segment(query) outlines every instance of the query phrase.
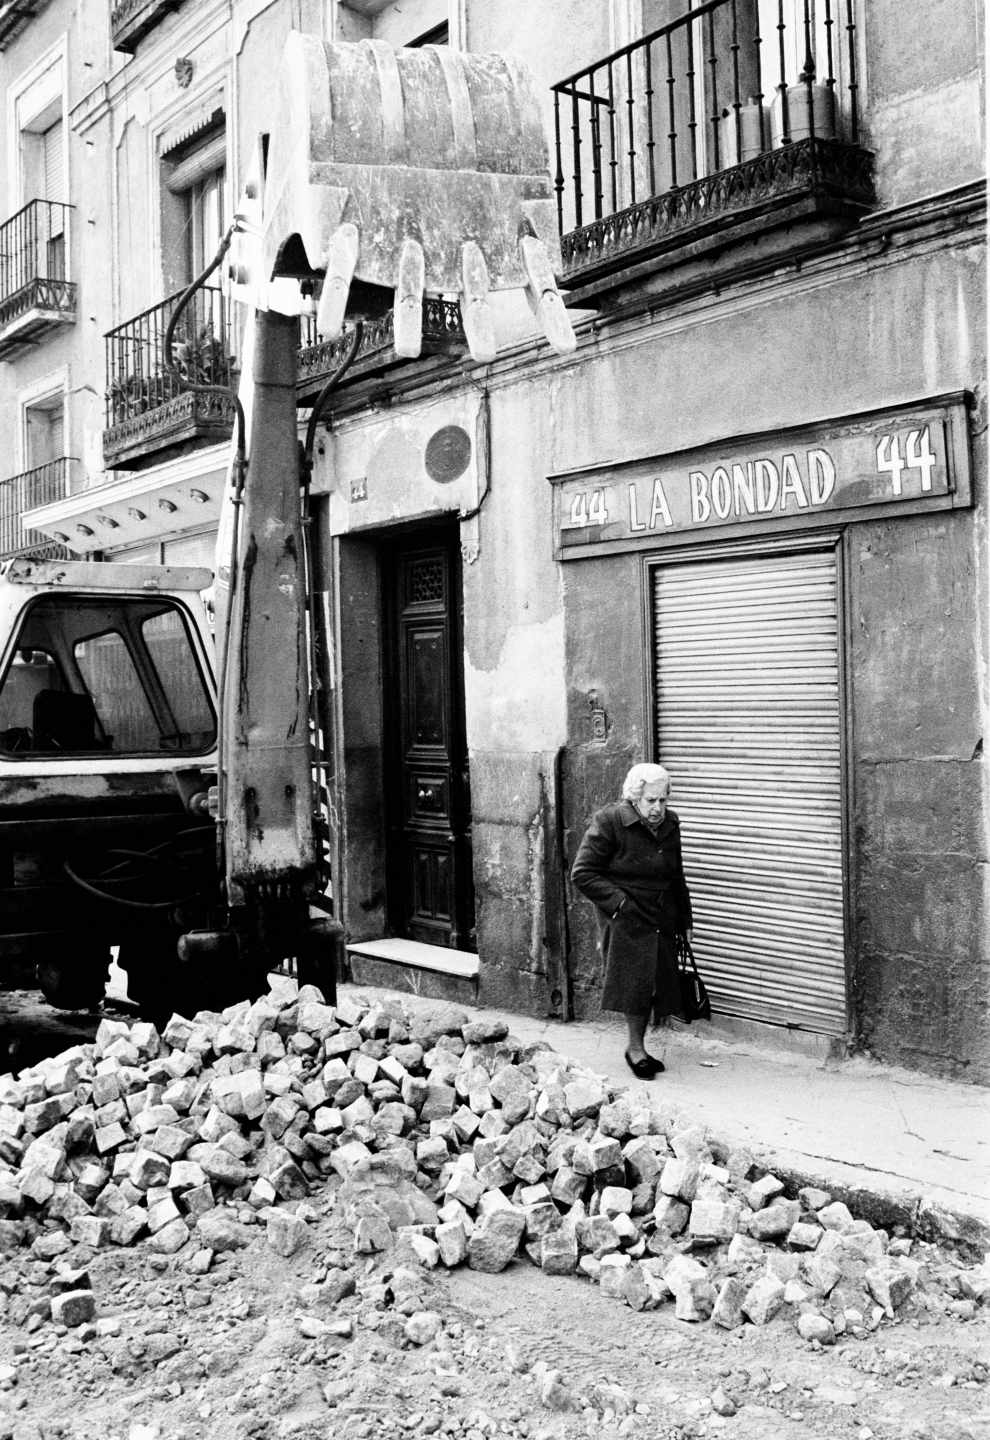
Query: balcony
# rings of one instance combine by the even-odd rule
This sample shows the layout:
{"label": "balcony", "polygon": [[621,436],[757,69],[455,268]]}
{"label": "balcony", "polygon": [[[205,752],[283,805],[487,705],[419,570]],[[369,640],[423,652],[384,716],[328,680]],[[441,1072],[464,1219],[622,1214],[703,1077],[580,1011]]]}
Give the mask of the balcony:
{"label": "balcony", "polygon": [[49,0],[5,0],[5,3],[0,3],[0,52],[6,47],[47,4]]}
{"label": "balcony", "polygon": [[761,252],[768,256],[826,240],[848,228],[874,201],[871,154],[860,145],[853,0],[825,0],[814,7],[796,0],[710,0],[554,86],[557,197],[563,259],[562,280],[576,303],[691,261],[723,269],[742,258],[739,242],[758,237]]}
{"label": "balcony", "polygon": [[[358,351],[344,383],[349,384],[381,377],[402,367],[415,366],[419,374],[432,358],[466,353],[466,343],[458,303],[428,296],[423,305],[422,342],[421,357],[411,361],[394,353],[393,315],[391,309],[375,320],[365,322]],[[350,343],[350,330],[334,341],[323,341],[316,333],[314,319],[304,319],[298,360],[297,389],[298,404],[305,406],[311,405],[348,350]]]}
{"label": "balcony", "polygon": [[0,561],[21,555],[30,555],[42,558],[67,558],[71,552],[42,532],[23,529],[22,518],[25,513],[39,506],[62,499],[69,493],[70,474],[74,461],[68,456],[0,481]]}
{"label": "balcony", "polygon": [[35,344],[48,333],[75,322],[76,316],[76,285],[66,278],[70,223],[73,207],[53,201],[35,200],[30,202],[0,227],[0,360],[7,360],[26,346]]}
{"label": "balcony", "polygon": [[138,470],[197,447],[224,441],[232,435],[235,407],[231,387],[237,388],[226,303],[220,289],[205,287],[196,292],[182,316],[173,337],[173,370],[166,367],[164,342],[168,324],[180,296],[175,295],[106,333],[106,427],[103,434],[104,461],[107,467]]}
{"label": "balcony", "polygon": [[122,0],[112,8],[110,20],[112,45],[115,50],[127,53],[134,53],[142,39],[167,15],[180,7],[182,0]]}

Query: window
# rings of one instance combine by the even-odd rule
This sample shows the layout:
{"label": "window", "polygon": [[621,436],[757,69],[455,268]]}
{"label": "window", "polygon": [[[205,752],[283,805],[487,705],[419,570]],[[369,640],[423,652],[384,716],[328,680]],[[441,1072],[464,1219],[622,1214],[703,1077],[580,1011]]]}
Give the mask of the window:
{"label": "window", "polygon": [[21,212],[21,220],[5,242],[4,267],[22,284],[38,278],[50,281],[67,280],[67,215],[69,198],[66,168],[64,97],[64,67],[61,57],[50,57],[11,89],[10,96],[16,130],[16,183],[14,212]]}
{"label": "window", "polygon": [[65,453],[64,438],[64,395],[60,392],[23,407],[25,470],[33,470],[64,458]]}
{"label": "window", "polygon": [[101,755],[198,754],[212,748],[216,738],[215,713],[184,615],[177,605],[157,599],[108,599],[55,596],[35,600],[25,612],[12,655],[0,680],[0,758],[29,754],[47,758]]}
{"label": "window", "polygon": [[208,124],[187,140],[167,150],[162,157],[161,217],[163,268],[166,294],[171,294],[182,289],[200,274],[216,253],[226,225],[226,137],[224,115],[221,110],[213,113]]}

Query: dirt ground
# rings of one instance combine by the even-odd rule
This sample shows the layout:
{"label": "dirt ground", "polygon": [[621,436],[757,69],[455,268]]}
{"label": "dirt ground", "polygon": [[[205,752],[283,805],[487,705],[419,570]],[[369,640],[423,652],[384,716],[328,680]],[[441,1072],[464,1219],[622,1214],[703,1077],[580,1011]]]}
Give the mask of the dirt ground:
{"label": "dirt ground", "polygon": [[[638,1437],[667,1440],[724,1435],[735,1440],[965,1440],[990,1436],[990,1313],[953,1295],[954,1258],[917,1245],[924,1281],[901,1313],[864,1339],[843,1338],[832,1349],[812,1349],[784,1319],[731,1331],[677,1321],[672,1306],[637,1314],[581,1278],[551,1278],[520,1259],[500,1274],[425,1270],[401,1252],[355,1257],[349,1233],[336,1216],[333,1181],[309,1199],[309,1243],[286,1260],[270,1250],[260,1227],[247,1247],[210,1255],[164,1257],[143,1249],[88,1251],[54,1241],[6,1256],[0,1263],[0,1440],[387,1440],[391,1437]],[[84,1269],[96,1294],[97,1316],[69,1331],[45,1318],[59,1267]]]}

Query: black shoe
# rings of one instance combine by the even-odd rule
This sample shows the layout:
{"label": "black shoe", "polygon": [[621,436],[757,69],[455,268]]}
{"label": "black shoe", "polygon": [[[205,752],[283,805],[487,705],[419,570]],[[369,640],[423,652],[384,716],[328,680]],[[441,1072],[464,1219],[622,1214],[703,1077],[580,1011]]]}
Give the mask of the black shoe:
{"label": "black shoe", "polygon": [[644,1079],[651,1079],[666,1069],[663,1062],[656,1058],[646,1054],[641,1060],[633,1061],[630,1057],[628,1049],[624,1056],[627,1064],[637,1078]]}

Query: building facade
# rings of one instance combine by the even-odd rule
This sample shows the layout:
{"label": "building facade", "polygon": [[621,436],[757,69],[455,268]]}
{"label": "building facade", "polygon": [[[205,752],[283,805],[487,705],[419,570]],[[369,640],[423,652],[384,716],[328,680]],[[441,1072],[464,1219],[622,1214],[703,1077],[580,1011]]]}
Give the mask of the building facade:
{"label": "building facade", "polygon": [[[597,1014],[600,976],[592,908],[571,894],[566,871],[590,812],[616,795],[630,763],[655,758],[670,768],[697,917],[696,950],[720,1020],[867,1050],[882,1060],[979,1080],[988,1079],[988,670],[983,45],[977,6],[954,0],[908,24],[893,0],[558,1],[537,28],[525,4],[137,4],[69,10],[51,0],[3,40],[10,213],[72,201],[70,259],[58,276],[58,237],[45,209],[46,334],[3,355],[0,402],[22,441],[17,474],[31,474],[38,435],[64,450],[63,492],[21,504],[33,533],[77,553],[200,560],[213,544],[231,417],[222,397],[189,388],[236,374],[239,341],[222,282],[208,281],[178,338],[179,376],[161,363],[169,306],[206,262],[274,99],[273,57],[291,25],[331,39],[370,38],[519,52],[541,86],[563,238],[561,275],[580,340],[573,357],[552,357],[515,304],[499,312],[505,348],[491,366],[468,363],[453,303],[427,306],[423,359],[397,363],[386,324],[371,327],[317,442],[313,486],[335,760],[331,795],[337,903],[359,969],[457,993],[474,976],[483,1001],[566,1017]],[[300,415],[340,358],[307,324],[300,336]],[[67,179],[61,203],[50,98],[58,90]],[[62,438],[46,415],[63,395]],[[43,80],[56,53],[62,80]]]}

